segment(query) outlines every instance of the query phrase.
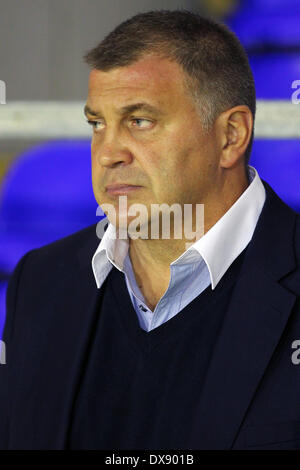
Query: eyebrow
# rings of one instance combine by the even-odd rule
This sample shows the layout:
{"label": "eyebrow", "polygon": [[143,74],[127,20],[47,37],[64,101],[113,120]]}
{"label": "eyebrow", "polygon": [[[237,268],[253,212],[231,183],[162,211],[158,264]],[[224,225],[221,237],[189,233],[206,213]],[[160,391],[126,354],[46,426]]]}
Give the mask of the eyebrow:
{"label": "eyebrow", "polygon": [[[123,107],[118,110],[117,113],[121,115],[125,115],[136,111],[141,110],[147,111],[153,114],[160,115],[164,114],[161,110],[156,107],[145,102],[137,102],[139,103],[134,103]],[[101,113],[91,109],[88,105],[85,105],[84,110],[84,114],[86,115],[88,114],[96,117],[100,117]]]}

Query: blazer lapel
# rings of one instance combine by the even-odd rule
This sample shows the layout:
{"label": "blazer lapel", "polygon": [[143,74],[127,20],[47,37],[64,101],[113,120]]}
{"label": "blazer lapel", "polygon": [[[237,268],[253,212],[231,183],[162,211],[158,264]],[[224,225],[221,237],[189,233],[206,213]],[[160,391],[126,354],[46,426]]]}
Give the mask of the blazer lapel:
{"label": "blazer lapel", "polygon": [[202,398],[196,413],[189,441],[189,449],[230,449],[233,444],[250,403],[275,350],[296,300],[296,296],[282,286],[278,281],[295,267],[293,248],[293,236],[296,218],[295,213],[283,203],[265,182],[267,193],[266,201],[251,242],[248,248],[239,278],[236,285],[223,325],[214,350],[204,386]]}

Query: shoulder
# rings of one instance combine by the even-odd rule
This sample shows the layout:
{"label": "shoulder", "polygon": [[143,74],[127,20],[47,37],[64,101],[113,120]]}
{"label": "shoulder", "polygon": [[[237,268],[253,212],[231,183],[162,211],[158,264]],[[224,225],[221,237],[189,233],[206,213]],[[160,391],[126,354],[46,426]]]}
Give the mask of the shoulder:
{"label": "shoulder", "polygon": [[[300,214],[295,212],[294,211],[295,219],[295,225],[293,233],[291,233],[292,243],[292,249],[294,261],[293,268],[291,272],[285,277],[281,281],[284,286],[297,296],[298,300],[300,299]],[[277,256],[281,257],[283,255],[279,250]]]}
{"label": "shoulder", "polygon": [[51,282],[57,283],[61,279],[65,278],[71,273],[77,272],[84,266],[90,266],[93,254],[96,250],[100,240],[97,236],[96,231],[97,224],[93,224],[73,234],[41,247],[32,250],[25,254],[19,261],[13,272],[9,282],[8,291],[16,291],[20,281],[26,279],[26,284],[41,286]]}
{"label": "shoulder", "polygon": [[4,335],[7,340],[12,331],[12,326],[14,322],[15,311],[19,308],[23,311],[29,308],[34,311],[34,303],[40,303],[42,309],[42,302],[46,299],[56,296],[59,290],[63,289],[69,279],[75,276],[80,279],[88,273],[92,276],[92,270],[91,263],[92,257],[100,241],[96,234],[96,223],[71,235],[60,239],[54,242],[28,252],[20,259],[10,278],[7,290],[6,299],[6,318]]}
{"label": "shoulder", "polygon": [[97,224],[93,224],[70,235],[57,240],[34,250],[33,251],[40,256],[52,256],[55,254],[72,252],[75,250],[80,249],[84,245],[91,245],[91,250],[95,244],[99,243],[99,238],[97,238],[96,230]]}
{"label": "shoulder", "polygon": [[295,235],[294,240],[295,248],[295,252],[297,263],[300,271],[300,215],[298,212],[296,215],[296,220]]}
{"label": "shoulder", "polygon": [[97,247],[100,241],[96,233],[96,228],[97,224],[94,224],[85,228],[70,235],[38,248],[32,250],[25,254],[18,264],[22,264],[30,262],[32,266],[35,265],[43,265],[45,269],[51,270],[51,266],[57,268],[62,265],[71,263],[71,265],[78,262],[78,258],[82,254],[88,259],[93,256],[93,254]]}

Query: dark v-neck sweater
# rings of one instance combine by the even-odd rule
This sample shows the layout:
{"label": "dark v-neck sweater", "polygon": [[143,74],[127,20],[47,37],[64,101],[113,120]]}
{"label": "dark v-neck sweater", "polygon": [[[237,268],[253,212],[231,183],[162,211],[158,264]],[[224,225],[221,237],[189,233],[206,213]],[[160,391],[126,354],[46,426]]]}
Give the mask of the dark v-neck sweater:
{"label": "dark v-neck sweater", "polygon": [[148,332],[140,328],[136,313],[133,308],[126,285],[124,274],[113,268],[101,289],[103,294],[99,296],[99,314],[82,374],[82,378],[74,404],[67,449],[110,449],[114,450],[129,449],[188,449],[190,433],[196,408],[199,404],[209,362],[225,316],[245,254],[246,248],[229,268],[213,291],[210,286],[175,316],[155,329]]}

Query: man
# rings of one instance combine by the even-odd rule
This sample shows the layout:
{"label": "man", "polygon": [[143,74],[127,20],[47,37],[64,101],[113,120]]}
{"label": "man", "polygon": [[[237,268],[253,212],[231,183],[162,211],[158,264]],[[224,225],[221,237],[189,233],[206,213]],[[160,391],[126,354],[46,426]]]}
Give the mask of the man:
{"label": "man", "polygon": [[[255,89],[247,58],[237,38],[223,26],[184,10],[168,11],[162,10],[137,15],[120,25],[85,57],[91,69],[85,114],[93,129],[92,146],[92,176],[95,198],[106,213],[110,223],[100,242],[94,226],[25,255],[19,263],[10,282],[7,299],[7,315],[3,339],[6,345],[7,363],[1,366],[1,449],[289,449],[300,448],[300,379],[297,350],[300,337],[300,268],[299,216],[284,204],[248,163],[251,150],[255,112]],[[148,234],[175,203],[181,208],[192,207],[188,220],[172,214],[170,236],[166,238],[160,225],[157,238]],[[204,227],[199,227],[195,219],[199,205],[204,208]],[[174,233],[187,222],[191,223],[191,230],[176,238]],[[132,208],[135,204],[144,209],[136,225]],[[151,218],[151,210],[154,205],[163,208]]]}

